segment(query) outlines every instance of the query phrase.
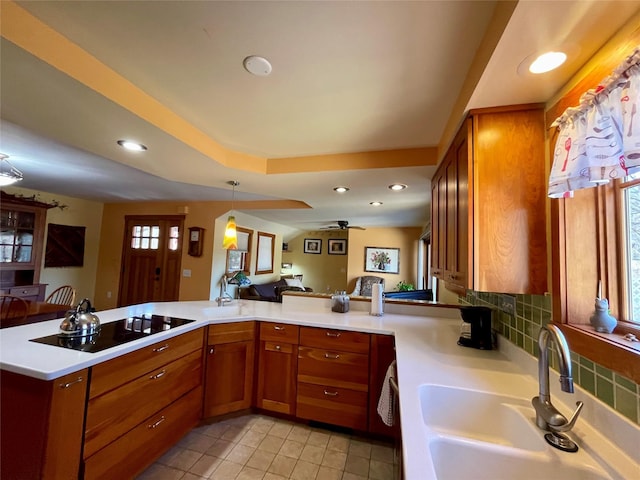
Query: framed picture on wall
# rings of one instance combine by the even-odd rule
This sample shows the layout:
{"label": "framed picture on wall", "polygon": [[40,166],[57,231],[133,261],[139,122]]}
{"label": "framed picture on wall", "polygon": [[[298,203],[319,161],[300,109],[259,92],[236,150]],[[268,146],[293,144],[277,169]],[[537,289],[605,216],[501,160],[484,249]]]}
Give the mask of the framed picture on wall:
{"label": "framed picture on wall", "polygon": [[304,238],[304,253],[315,254],[321,254],[322,246],[322,239],[318,239]]}
{"label": "framed picture on wall", "polygon": [[347,251],[346,252],[347,239],[328,239],[328,254],[333,255],[346,255]]}
{"label": "framed picture on wall", "polygon": [[365,272],[371,272],[397,274],[399,273],[399,248],[371,247],[365,247]]}

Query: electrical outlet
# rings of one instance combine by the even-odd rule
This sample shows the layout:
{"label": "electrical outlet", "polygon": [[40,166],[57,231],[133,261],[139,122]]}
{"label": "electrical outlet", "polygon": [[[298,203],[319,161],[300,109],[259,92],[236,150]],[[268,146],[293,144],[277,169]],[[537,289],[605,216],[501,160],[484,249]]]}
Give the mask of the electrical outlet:
{"label": "electrical outlet", "polygon": [[500,309],[504,312],[509,314],[515,316],[516,312],[516,300],[515,296],[509,295],[502,295],[501,300]]}

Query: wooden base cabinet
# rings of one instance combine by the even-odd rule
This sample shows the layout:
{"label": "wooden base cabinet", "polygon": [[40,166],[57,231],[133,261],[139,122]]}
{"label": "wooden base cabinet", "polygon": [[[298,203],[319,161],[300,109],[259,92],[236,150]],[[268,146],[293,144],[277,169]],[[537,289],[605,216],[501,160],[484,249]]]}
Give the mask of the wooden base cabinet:
{"label": "wooden base cabinet", "polygon": [[366,431],[368,424],[370,335],[365,333],[310,327],[301,327],[298,367],[297,417]]}
{"label": "wooden base cabinet", "polygon": [[199,386],[169,406],[146,419],[125,435],[119,438],[86,460],[84,478],[88,480],[95,479],[103,479],[107,480],[131,478],[145,470],[149,464],[164,453],[168,448],[176,443],[187,433],[199,423],[202,400],[202,387]]}
{"label": "wooden base cabinet", "polygon": [[208,336],[206,358],[205,388],[203,410],[203,417],[206,418],[250,408],[252,403],[254,375],[255,343],[255,321],[214,325],[208,326]]}
{"label": "wooden base cabinet", "polygon": [[395,359],[395,338],[391,335],[371,334],[371,340],[370,365],[369,386],[370,390],[369,401],[369,432],[379,435],[390,437],[398,438],[400,434],[399,417],[393,427],[385,425],[377,412],[377,406],[389,366]]}
{"label": "wooden base cabinet", "polygon": [[84,369],[51,381],[40,380],[6,371],[0,371],[0,384],[1,390],[0,407],[1,443],[0,478],[5,479],[35,480],[48,479],[77,479],[80,472],[83,425],[88,379],[88,370]]}
{"label": "wooden base cabinet", "polygon": [[295,325],[266,322],[260,322],[260,339],[256,401],[256,406],[261,409],[292,415],[296,415],[296,379],[298,359],[298,341],[299,327]]}
{"label": "wooden base cabinet", "polygon": [[202,411],[203,347],[205,329],[198,329],[149,346],[92,367],[91,380],[86,414],[84,452],[83,450],[85,479],[104,478],[130,478],[140,472],[171,446],[200,420]]}

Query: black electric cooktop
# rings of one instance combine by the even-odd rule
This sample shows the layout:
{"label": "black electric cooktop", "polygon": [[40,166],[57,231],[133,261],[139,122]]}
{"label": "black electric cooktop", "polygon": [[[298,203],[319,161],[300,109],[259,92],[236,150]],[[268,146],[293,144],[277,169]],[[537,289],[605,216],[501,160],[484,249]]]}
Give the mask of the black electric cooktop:
{"label": "black electric cooktop", "polygon": [[81,337],[73,337],[66,335],[52,335],[29,340],[31,341],[75,350],[93,353],[126,343],[193,322],[195,320],[190,320],[158,315],[131,316],[117,321],[102,324],[98,334]]}

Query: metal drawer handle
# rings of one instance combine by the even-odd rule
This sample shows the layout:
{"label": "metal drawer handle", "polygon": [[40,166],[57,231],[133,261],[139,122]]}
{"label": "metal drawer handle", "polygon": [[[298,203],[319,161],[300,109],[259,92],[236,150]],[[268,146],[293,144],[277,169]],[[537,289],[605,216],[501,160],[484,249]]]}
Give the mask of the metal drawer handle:
{"label": "metal drawer handle", "polygon": [[340,355],[338,354],[334,354],[326,353],[324,354],[325,358],[330,359],[339,359],[340,357]]}
{"label": "metal drawer handle", "polygon": [[165,375],[167,371],[163,370],[162,371],[155,375],[151,375],[149,378],[153,380],[158,379]]}
{"label": "metal drawer handle", "polygon": [[338,396],[338,392],[337,391],[333,392],[331,392],[325,389],[324,391],[324,395],[329,396]]}
{"label": "metal drawer handle", "polygon": [[276,345],[275,348],[275,349],[279,351],[281,350],[281,346],[280,345]]}
{"label": "metal drawer handle", "polygon": [[161,423],[165,421],[165,417],[164,416],[160,416],[162,417],[156,422],[152,424],[148,425],[149,430],[150,429],[154,429],[158,427]]}
{"label": "metal drawer handle", "polygon": [[164,344],[163,346],[156,348],[153,349],[153,353],[154,352],[158,353],[163,351],[169,348],[169,344]]}
{"label": "metal drawer handle", "polygon": [[340,333],[334,333],[327,331],[326,334],[327,337],[331,337],[338,338],[340,337]]}
{"label": "metal drawer handle", "polygon": [[279,331],[284,331],[285,329],[286,328],[281,326],[275,325],[274,328],[274,330]]}
{"label": "metal drawer handle", "polygon": [[81,383],[83,381],[83,377],[80,376],[75,380],[71,382],[58,384],[60,385],[58,386],[63,389],[64,389],[68,388],[77,383]]}

